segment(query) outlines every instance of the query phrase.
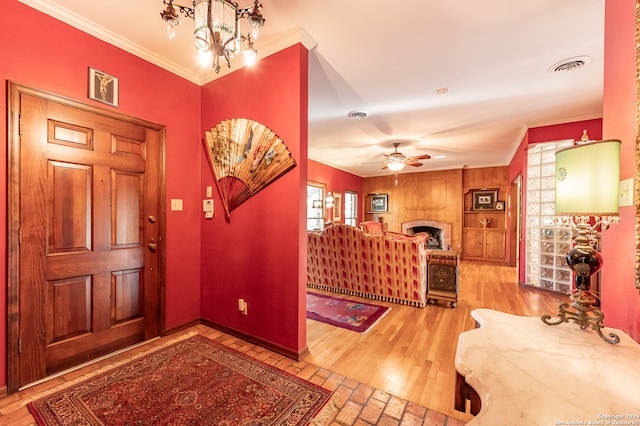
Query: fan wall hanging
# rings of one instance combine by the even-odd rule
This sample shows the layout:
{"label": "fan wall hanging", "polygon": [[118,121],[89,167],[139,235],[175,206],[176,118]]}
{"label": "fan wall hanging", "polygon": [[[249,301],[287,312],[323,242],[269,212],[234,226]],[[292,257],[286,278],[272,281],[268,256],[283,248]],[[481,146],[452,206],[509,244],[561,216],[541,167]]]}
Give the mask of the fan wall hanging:
{"label": "fan wall hanging", "polygon": [[243,118],[236,118],[223,121],[209,131],[205,132],[206,137],[204,141],[210,162],[222,200],[227,217],[236,208],[255,194],[296,166],[296,163],[284,142],[271,130],[259,122]]}

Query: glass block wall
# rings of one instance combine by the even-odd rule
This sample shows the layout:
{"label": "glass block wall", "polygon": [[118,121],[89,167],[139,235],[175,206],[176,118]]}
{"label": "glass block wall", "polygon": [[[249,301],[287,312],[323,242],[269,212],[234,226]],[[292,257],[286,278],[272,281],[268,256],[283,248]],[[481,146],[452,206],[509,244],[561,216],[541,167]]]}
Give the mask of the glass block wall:
{"label": "glass block wall", "polygon": [[526,188],[526,210],[525,221],[526,243],[526,273],[525,284],[557,292],[568,293],[571,289],[571,272],[566,263],[565,257],[571,246],[571,228],[560,225],[555,219],[555,154],[556,150],[573,145],[573,139],[563,141],[536,144],[528,149],[528,172]]}

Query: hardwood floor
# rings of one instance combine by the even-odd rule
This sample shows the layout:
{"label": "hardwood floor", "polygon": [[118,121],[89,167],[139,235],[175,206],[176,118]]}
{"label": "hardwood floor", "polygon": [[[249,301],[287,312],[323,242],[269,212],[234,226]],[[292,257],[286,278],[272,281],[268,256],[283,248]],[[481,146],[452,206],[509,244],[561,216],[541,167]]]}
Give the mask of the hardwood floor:
{"label": "hardwood floor", "polygon": [[375,302],[392,308],[388,315],[366,334],[360,334],[307,319],[307,340],[311,355],[304,360],[343,375],[457,419],[468,421],[473,417],[454,410],[455,357],[458,335],[462,332],[475,328],[475,320],[469,315],[472,310],[478,308],[488,308],[518,315],[537,316],[556,313],[559,304],[566,301],[566,297],[523,287],[517,284],[516,268],[469,261],[462,261],[459,270],[460,293],[457,307],[451,310],[447,304],[429,305],[423,309],[389,303]]}
{"label": "hardwood floor", "polygon": [[[392,307],[390,313],[365,335],[307,319],[307,341],[311,354],[302,362],[296,362],[202,325],[194,326],[175,335],[164,337],[60,376],[0,399],[0,424],[17,426],[34,425],[34,420],[26,408],[26,403],[44,394],[131,359],[145,352],[197,332],[320,385],[327,387],[332,382],[337,392],[354,388],[352,399],[363,406],[370,407],[367,398],[380,405],[381,395],[390,394],[389,406],[401,399],[409,402],[405,411],[414,411],[425,420],[423,424],[454,425],[454,418],[465,422],[471,419],[470,415],[453,410],[453,398],[455,373],[454,358],[459,333],[476,327],[470,315],[471,310],[482,307],[520,315],[535,316],[556,312],[558,304],[565,301],[565,297],[521,287],[517,284],[515,268],[467,261],[460,264],[460,295],[458,305],[454,310],[444,304],[419,308],[381,302],[374,302]],[[349,425],[351,421],[339,421],[340,413],[331,425]],[[434,410],[448,416],[448,421],[434,414]],[[376,424],[361,421],[362,414],[354,424]],[[360,401],[358,393],[367,392],[367,397]],[[417,406],[429,408],[426,412]]]}

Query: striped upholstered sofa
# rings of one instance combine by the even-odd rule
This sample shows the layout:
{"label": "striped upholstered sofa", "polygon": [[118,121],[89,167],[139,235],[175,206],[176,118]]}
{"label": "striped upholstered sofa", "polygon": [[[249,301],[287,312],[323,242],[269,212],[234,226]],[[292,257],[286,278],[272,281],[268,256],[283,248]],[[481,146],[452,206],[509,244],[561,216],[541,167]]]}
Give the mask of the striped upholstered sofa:
{"label": "striped upholstered sofa", "polygon": [[424,307],[426,303],[427,265],[426,233],[412,236],[387,232],[381,235],[368,234],[350,225],[334,224],[319,232],[308,232],[307,261],[307,287],[420,307]]}

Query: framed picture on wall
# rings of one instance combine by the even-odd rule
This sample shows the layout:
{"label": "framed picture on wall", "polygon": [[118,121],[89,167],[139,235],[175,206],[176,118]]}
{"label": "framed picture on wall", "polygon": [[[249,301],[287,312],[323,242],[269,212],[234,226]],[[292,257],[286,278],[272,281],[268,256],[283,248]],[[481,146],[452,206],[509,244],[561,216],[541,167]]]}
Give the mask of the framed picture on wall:
{"label": "framed picture on wall", "polygon": [[473,206],[473,210],[495,210],[498,194],[498,190],[473,190],[472,193]]}
{"label": "framed picture on wall", "polygon": [[101,71],[89,67],[89,74],[88,81],[89,89],[88,98],[116,107],[118,107],[119,102],[118,91],[118,78],[107,74]]}
{"label": "framed picture on wall", "polygon": [[334,192],[333,197],[334,197],[333,216],[333,222],[340,222],[342,214],[341,215],[342,210],[341,195],[341,193]]}
{"label": "framed picture on wall", "polygon": [[388,194],[371,194],[371,212],[388,212]]}

